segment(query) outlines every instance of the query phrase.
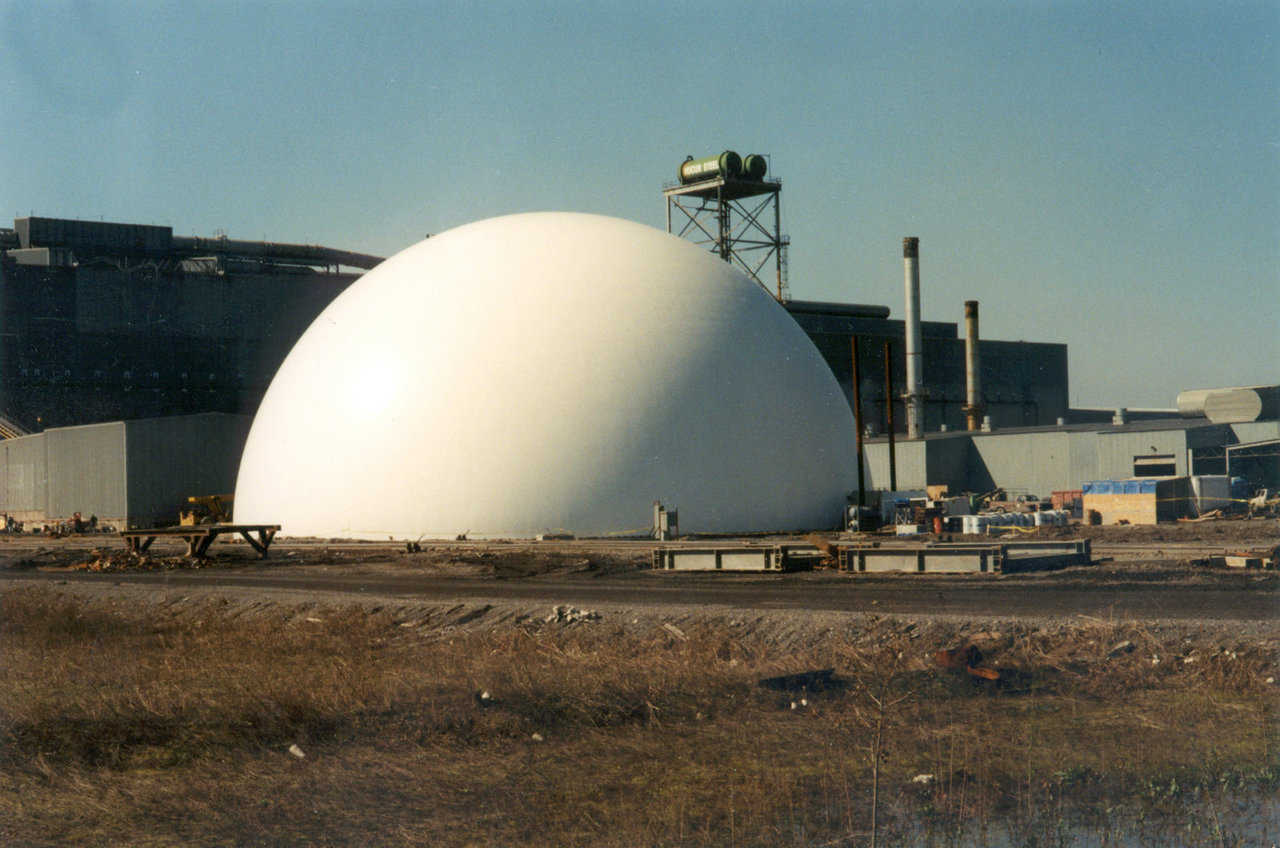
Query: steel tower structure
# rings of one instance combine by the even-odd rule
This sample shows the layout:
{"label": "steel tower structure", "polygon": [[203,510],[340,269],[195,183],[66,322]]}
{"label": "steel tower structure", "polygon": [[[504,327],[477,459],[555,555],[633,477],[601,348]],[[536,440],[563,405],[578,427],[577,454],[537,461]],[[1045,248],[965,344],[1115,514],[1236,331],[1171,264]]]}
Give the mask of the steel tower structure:
{"label": "steel tower structure", "polygon": [[[780,180],[755,179],[724,169],[715,169],[709,177],[669,185],[664,188],[668,232],[706,247],[726,261],[737,266],[781,303],[789,300],[786,252],[790,239],[782,234],[780,212]],[[767,269],[771,264],[774,270],[773,279],[766,283]]]}

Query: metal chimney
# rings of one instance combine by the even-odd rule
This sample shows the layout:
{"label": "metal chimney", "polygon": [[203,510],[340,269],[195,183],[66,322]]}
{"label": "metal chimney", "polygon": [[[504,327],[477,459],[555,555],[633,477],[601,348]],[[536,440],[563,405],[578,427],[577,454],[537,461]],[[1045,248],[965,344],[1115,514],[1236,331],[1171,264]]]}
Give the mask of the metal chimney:
{"label": "metal chimney", "polygon": [[969,300],[964,303],[964,313],[966,329],[965,355],[966,369],[966,401],[965,410],[968,430],[975,431],[980,429],[983,409],[981,398],[979,344],[979,305],[977,300]]}
{"label": "metal chimney", "polygon": [[922,368],[919,267],[918,237],[905,237],[903,241],[904,269],[904,283],[906,299],[905,339],[907,437],[914,439],[921,438],[923,434],[924,417],[923,398],[921,382]]}

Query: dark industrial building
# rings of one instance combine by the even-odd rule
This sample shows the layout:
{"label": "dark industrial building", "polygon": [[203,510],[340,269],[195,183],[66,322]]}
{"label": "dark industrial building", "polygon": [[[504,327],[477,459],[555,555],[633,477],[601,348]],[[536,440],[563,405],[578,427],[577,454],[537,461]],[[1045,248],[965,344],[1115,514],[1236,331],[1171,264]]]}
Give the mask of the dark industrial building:
{"label": "dark industrial building", "polygon": [[[885,404],[886,393],[884,343],[890,342],[895,432],[906,433],[907,414],[902,396],[906,388],[905,321],[888,319],[889,307],[833,304],[791,300],[783,304],[817,346],[847,396],[852,396],[852,338],[858,337],[864,427],[871,433],[886,432]],[[979,341],[980,373],[984,413],[992,427],[1018,427],[1054,424],[1069,415],[1067,346],[1063,344],[984,340]],[[957,323],[921,321],[924,397],[923,431],[962,430],[966,424],[966,385],[965,340],[959,337]]]}
{"label": "dark industrial building", "polygon": [[17,219],[12,230],[0,229],[0,414],[16,432],[107,421],[206,412],[252,414],[286,353],[317,314],[359,274],[343,270],[373,267],[380,258],[314,246],[174,236],[170,227],[30,217]]}
{"label": "dark industrial building", "polygon": [[[980,393],[970,398],[965,341],[959,338],[956,323],[925,321],[920,317],[919,239],[905,238],[904,320],[889,320],[889,306],[803,301],[790,298],[786,256],[790,242],[783,230],[780,206],[781,181],[770,177],[766,157],[754,153],[743,158],[730,149],[713,156],[686,159],[677,170],[678,180],[664,187],[667,231],[705,248],[730,263],[771,294],[787,309],[816,345],[852,403],[852,339],[857,337],[864,429],[882,433],[888,427],[886,369],[892,377],[895,432],[913,433],[962,428],[971,421],[998,427],[1049,425],[1069,417],[1067,345],[983,340],[975,346],[970,363]],[[977,303],[965,304],[968,334],[977,337]],[[892,345],[887,361],[885,343]]]}
{"label": "dark industrial building", "polygon": [[[0,414],[23,431],[127,419],[210,412],[253,414],[277,368],[302,332],[330,301],[381,258],[318,246],[174,236],[171,227],[30,217],[17,219],[12,230],[0,229]],[[783,304],[818,347],[847,394],[851,394],[851,336],[859,336],[864,411],[871,430],[884,431],[884,340],[892,342],[895,395],[905,388],[904,321],[889,319],[889,307],[788,300]],[[996,427],[1050,424],[1068,414],[1066,345],[982,340],[980,347],[986,413]],[[965,395],[964,343],[954,322],[923,322],[924,429],[963,427]],[[897,429],[905,432],[906,414],[901,400],[895,401]]]}
{"label": "dark industrial building", "polygon": [[[29,217],[0,232],[0,482],[0,511],[34,523],[90,513],[127,525],[165,520],[188,495],[230,492],[251,416],[279,366],[300,335],[333,299],[381,258],[319,246],[175,236],[170,227]],[[1181,421],[1142,421],[1153,415],[1069,409],[1066,344],[977,340],[977,304],[965,304],[965,339],[956,323],[921,320],[915,238],[904,240],[906,310],[904,320],[891,319],[889,306],[793,301],[787,292],[780,222],[763,235],[729,237],[739,212],[720,208],[759,195],[776,205],[778,182],[720,192],[735,180],[722,175],[668,190],[671,196],[698,201],[690,219],[709,214],[722,231],[695,226],[692,234],[770,291],[758,272],[772,260],[780,302],[813,341],[852,403],[852,344],[857,341],[869,487],[888,488],[886,428],[889,398],[898,439],[897,488],[945,482],[954,490],[1078,488],[1082,481],[1126,474],[1156,458],[1168,474],[1242,474],[1261,482],[1277,478],[1275,445],[1280,439],[1273,388],[1255,397],[1242,390],[1198,400]],[[905,439],[914,405],[919,437]],[[758,226],[760,205],[745,212]],[[739,254],[762,250],[763,262]]]}

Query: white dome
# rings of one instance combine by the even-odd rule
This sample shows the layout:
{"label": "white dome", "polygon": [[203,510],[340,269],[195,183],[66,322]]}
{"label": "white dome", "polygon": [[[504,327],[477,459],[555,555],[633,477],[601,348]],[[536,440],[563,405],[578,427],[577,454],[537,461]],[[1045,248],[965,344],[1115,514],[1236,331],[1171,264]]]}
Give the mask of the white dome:
{"label": "white dome", "polygon": [[558,530],[588,535],[643,531],[651,522],[653,500],[679,510],[681,532],[727,532],[831,527],[838,523],[846,492],[855,487],[852,414],[828,367],[798,325],[772,298],[730,265],[686,241],[637,223],[586,214],[534,213],[484,220],[426,239],[383,262],[334,300],[297,342],[273,380],[252,424],[234,496],[237,522],[281,524],[284,534],[354,537],[517,537]]}

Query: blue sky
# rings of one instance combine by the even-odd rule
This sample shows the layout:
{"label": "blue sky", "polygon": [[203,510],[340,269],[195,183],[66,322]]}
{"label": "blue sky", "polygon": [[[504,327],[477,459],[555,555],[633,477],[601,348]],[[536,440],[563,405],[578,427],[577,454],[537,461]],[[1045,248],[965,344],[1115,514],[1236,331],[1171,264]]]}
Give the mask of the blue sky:
{"label": "blue sky", "polygon": [[901,237],[920,236],[924,316],[959,322],[965,298],[981,300],[984,337],[1067,342],[1074,405],[1169,407],[1182,388],[1280,381],[1280,6],[1275,3],[652,3],[37,3],[0,0],[0,95],[7,115],[0,150],[0,219],[30,214],[169,224],[179,233],[320,243],[386,256],[430,233],[496,214],[545,209],[597,212],[664,227],[663,187],[685,155],[731,149],[769,154],[781,192],[794,298],[883,303],[902,314]]}

